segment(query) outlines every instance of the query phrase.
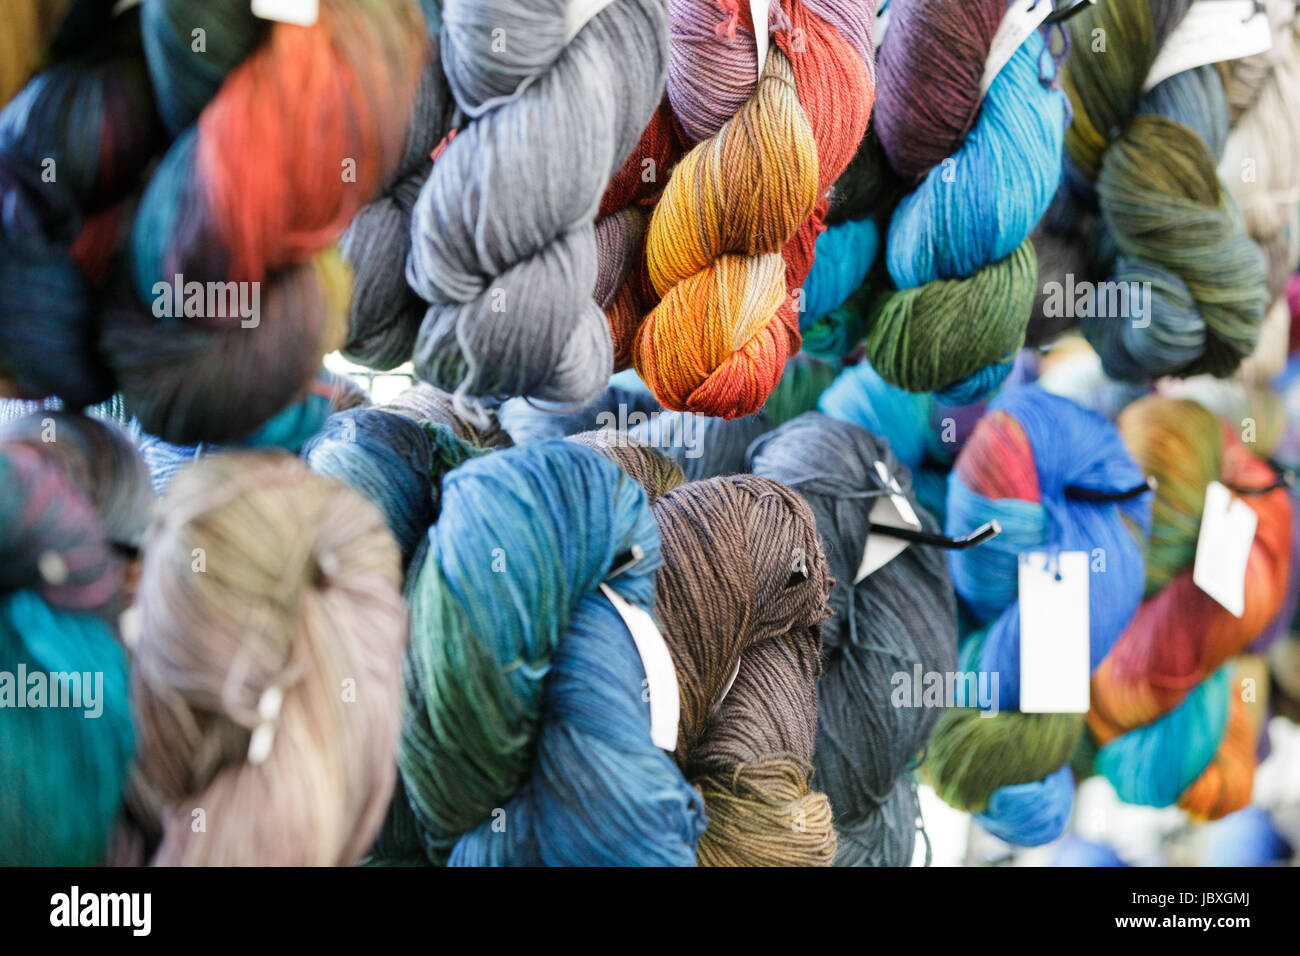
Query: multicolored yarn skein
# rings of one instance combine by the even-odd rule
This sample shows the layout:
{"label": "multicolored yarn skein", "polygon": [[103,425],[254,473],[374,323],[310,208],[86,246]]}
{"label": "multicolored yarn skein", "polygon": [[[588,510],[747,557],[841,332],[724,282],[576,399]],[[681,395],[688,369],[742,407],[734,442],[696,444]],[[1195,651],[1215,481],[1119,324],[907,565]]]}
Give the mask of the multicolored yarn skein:
{"label": "multicolored yarn skein", "polygon": [[605,584],[634,607],[649,610],[661,551],[644,492],[611,462],[571,442],[551,440],[475,458],[448,474],[442,482],[442,510],[411,592],[411,640],[406,669],[407,697],[398,765],[421,844],[430,861],[455,865],[516,864],[691,865],[705,821],[699,797],[652,738],[644,669],[631,632],[600,587]]}
{"label": "multicolored yarn skein", "polygon": [[1235,488],[1266,488],[1275,480],[1273,470],[1249,453],[1210,411],[1194,402],[1151,395],[1126,408],[1118,421],[1127,445],[1147,472],[1158,480],[1146,574],[1146,599],[1093,678],[1089,727],[1101,748],[1095,763],[1125,801],[1160,806],[1177,803],[1197,818],[1215,818],[1245,805],[1249,798],[1255,760],[1255,729],[1224,663],[1243,650],[1276,617],[1285,597],[1291,557],[1292,505],[1286,489],[1240,496],[1259,518],[1244,579],[1244,613],[1239,619],[1194,584],[1193,569],[1207,486],[1213,480]]}
{"label": "multicolored yarn skein", "polygon": [[687,22],[697,38],[716,31],[714,42],[675,43],[669,95],[678,119],[700,141],[678,162],[651,217],[644,245],[648,275],[660,300],[638,330],[632,355],[637,370],[666,408],[731,418],[754,413],[762,406],[800,342],[796,295],[813,263],[815,245],[828,206],[827,191],[851,161],[865,131],[875,94],[871,4],[867,1],[781,0],[770,5],[770,48],[751,96],[753,23],[744,4],[683,0],[673,5],[676,32]]}
{"label": "multicolored yarn skein", "polygon": [[691,784],[702,794],[709,824],[699,841],[698,862],[702,866],[829,865],[835,856],[836,838],[829,800],[810,785],[817,716],[817,682],[829,579],[813,515],[798,494],[770,479],[745,474],[682,484],[681,472],[657,452],[616,431],[608,430],[570,438],[611,458],[647,487],[662,546],[663,565],[656,576],[654,610],[673,657],[679,686],[681,710],[676,759]]}
{"label": "multicolored yarn skein", "polygon": [[[167,153],[142,197],[132,233],[129,266],[132,287],[105,317],[102,345],[132,412],[146,431],[174,444],[239,441],[305,394],[324,354],[340,344],[351,278],[332,244],[397,166],[426,49],[423,20],[416,0],[321,0],[318,21],[309,27],[273,22],[262,41],[227,76]],[[146,47],[160,101],[184,103],[177,120],[193,115],[200,100],[192,72],[212,67]],[[182,28],[200,16],[217,15],[212,3],[169,0],[168,19]],[[240,7],[242,0],[219,0],[222,9]]]}
{"label": "multicolored yarn skein", "polygon": [[918,184],[893,213],[885,253],[890,275],[899,291],[884,298],[874,314],[866,341],[868,358],[885,379],[910,391],[936,391],[951,404],[966,404],[986,395],[1007,377],[1016,351],[1023,345],[1038,276],[1030,232],[1046,211],[1059,182],[1067,105],[1052,77],[1042,75],[1049,48],[1042,32],[1031,31],[981,95],[981,82],[1008,0],[893,0],[889,28],[880,52],[881,90],[876,122],[882,144],[898,174]]}
{"label": "multicolored yarn skein", "polygon": [[565,403],[591,400],[612,372],[612,349],[606,319],[592,297],[597,282],[597,253],[593,225],[605,185],[635,145],[660,96],[668,59],[664,6],[653,0],[615,0],[583,24],[571,23],[569,4],[558,0],[527,4],[514,0],[446,0],[442,14],[442,57],[448,83],[458,105],[473,121],[459,131],[434,164],[413,210],[407,281],[429,305],[416,342],[415,367],[420,377],[459,396],[521,395]]}
{"label": "multicolored yarn skein", "polygon": [[0,552],[0,776],[0,863],[11,865],[96,865],[108,852],[110,827],[120,807],[135,743],[127,695],[127,657],[117,637],[117,618],[130,580],[123,550],[130,547],[150,502],[147,476],[125,437],[104,424],[60,413],[10,424],[0,442]]}
{"label": "multicolored yarn skein", "polygon": [[[815,778],[832,802],[838,839],[836,865],[910,866],[918,823],[907,770],[924,748],[942,711],[935,707],[894,706],[895,676],[953,672],[957,663],[956,606],[944,551],[915,544],[855,584],[868,536],[872,507],[888,491],[874,468],[879,461],[904,488],[911,477],[882,440],[853,425],[810,411],[757,440],[750,448],[751,470],[794,489],[806,500],[816,516],[833,584],[829,598],[833,614],[823,629],[822,674],[818,686],[819,717],[814,755]],[[924,530],[939,533],[936,523],[921,511]],[[892,812],[896,806],[913,812]]]}
{"label": "multicolored yarn skein", "polygon": [[393,756],[400,725],[400,672],[407,631],[398,549],[375,508],[343,484],[310,473],[302,463],[282,452],[215,455],[186,470],[173,482],[146,541],[133,646],[132,701],[138,730],[140,767],[164,800],[162,843],[152,862],[159,865],[333,865],[354,863],[368,849],[388,807],[396,775]]}
{"label": "multicolored yarn skein", "polygon": [[1063,69],[1063,84],[1074,108],[1065,143],[1068,181],[1078,194],[1100,207],[1100,220],[1091,240],[1095,270],[1132,290],[1150,283],[1142,316],[1106,316],[1086,318],[1080,323],[1112,379],[1139,381],[1166,375],[1231,374],[1255,346],[1267,301],[1265,264],[1258,248],[1249,240],[1240,211],[1215,170],[1227,135],[1228,110],[1221,77],[1215,67],[1203,66],[1177,73],[1144,94],[1143,87],[1155,58],[1187,11],[1191,0],[1113,0],[1085,8],[1067,24],[1072,42]]}
{"label": "multicolored yarn skein", "polygon": [[104,29],[88,50],[59,61],[32,79],[0,115],[0,252],[0,393],[33,399],[56,396],[77,408],[107,399],[114,387],[97,349],[95,314],[124,213],[122,204],[164,141],[140,44],[139,14],[129,12]]}
{"label": "multicolored yarn skein", "polygon": [[1020,713],[1020,641],[1019,564],[1025,552],[1083,551],[1089,555],[1089,664],[1094,670],[1114,645],[1142,598],[1144,546],[1151,520],[1151,494],[1131,495],[1146,479],[1111,423],[1067,400],[1030,385],[1004,391],[977,426],[958,457],[949,484],[947,527],[949,534],[962,534],[994,518],[1002,525],[1002,534],[976,548],[950,553],[949,562],[957,595],[977,626],[962,637],[961,668],[997,680],[998,713],[993,717],[968,707],[945,711],[933,736],[923,773],[947,803],[976,814],[981,826],[1010,843],[1039,846],[1061,835],[1072,807],[1074,786],[1069,761],[1084,731],[1084,716],[1071,713]]}

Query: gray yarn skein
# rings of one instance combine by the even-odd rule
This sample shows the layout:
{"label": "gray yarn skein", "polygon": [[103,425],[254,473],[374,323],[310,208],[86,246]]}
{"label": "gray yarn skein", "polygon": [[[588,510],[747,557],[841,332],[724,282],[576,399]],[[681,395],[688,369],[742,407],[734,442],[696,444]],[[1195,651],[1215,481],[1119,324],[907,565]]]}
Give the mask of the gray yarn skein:
{"label": "gray yarn skein", "polygon": [[452,127],[456,107],[443,74],[437,37],[431,37],[401,162],[382,195],[361,209],[339,242],[343,258],[353,271],[354,279],[347,338],[341,352],[351,360],[374,369],[392,369],[410,359],[427,305],[406,283],[405,266],[410,245],[412,209],[433,166],[430,153]]}
{"label": "gray yarn skein", "polygon": [[918,506],[910,490],[911,475],[894,457],[886,441],[858,427],[810,411],[759,438],[750,448],[750,470],[793,487],[814,511],[833,582],[830,600],[833,616],[823,628],[823,670],[818,689],[819,709],[814,782],[831,798],[839,840],[835,865],[906,865],[911,859],[917,827],[916,798],[899,794],[913,785],[906,773],[926,745],[942,708],[893,706],[894,674],[905,673],[911,682],[918,663],[923,673],[955,671],[957,663],[956,603],[944,550],[913,544],[855,586],[854,581],[865,548],[871,508],[884,489],[873,465],[881,460],[906,493],[927,531],[939,532],[936,522]]}
{"label": "gray yarn skein", "polygon": [[443,7],[443,67],[460,110],[478,118],[459,132],[434,165],[413,209],[407,282],[429,304],[415,344],[414,366],[421,378],[452,392],[468,407],[467,396],[525,396],[557,402],[589,402],[603,389],[612,371],[613,347],[605,316],[592,297],[597,277],[597,252],[593,224],[606,183],[637,142],[661,96],[667,71],[667,23],[663,0],[615,0],[564,44],[565,0],[448,0]]}

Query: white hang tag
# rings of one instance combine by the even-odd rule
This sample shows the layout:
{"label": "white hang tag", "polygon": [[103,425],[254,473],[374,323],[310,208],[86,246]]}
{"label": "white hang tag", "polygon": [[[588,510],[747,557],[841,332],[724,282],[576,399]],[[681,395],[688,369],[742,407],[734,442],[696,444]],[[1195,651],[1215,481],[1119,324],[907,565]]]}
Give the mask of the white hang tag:
{"label": "white hang tag", "polygon": [[613,0],[569,0],[566,11],[566,44],[572,41],[577,34],[592,19],[609,5]]}
{"label": "white hang tag", "polygon": [[[914,509],[896,481],[889,473],[883,462],[878,461],[874,463],[877,473],[885,487],[891,490],[891,494],[875,499],[868,519],[871,524],[910,528],[918,531],[922,529],[922,524]],[[855,585],[905,550],[909,543],[905,540],[869,532],[860,565],[854,580]]]}
{"label": "white hang tag", "polygon": [[765,67],[769,45],[769,29],[768,24],[770,0],[750,0],[749,6],[753,23],[757,54],[757,78],[761,80]]}
{"label": "white hang tag", "polygon": [[671,752],[676,749],[680,711],[679,688],[672,659],[665,641],[652,615],[628,602],[605,582],[600,587],[628,628],[642,661],[646,676],[650,710],[652,740],[659,749]]}
{"label": "white hang tag", "polygon": [[1181,21],[1165,42],[1152,64],[1142,89],[1143,94],[1175,74],[1200,66],[1237,59],[1267,51],[1272,47],[1271,29],[1266,11],[1252,0],[1195,0]]}
{"label": "white hang tag", "polygon": [[319,0],[252,0],[251,5],[252,13],[259,18],[307,27],[315,25],[319,15]]}
{"label": "white hang tag", "polygon": [[739,673],[740,667],[740,661],[738,660],[726,684],[710,709],[710,717],[714,716],[720,709],[723,702],[734,685]]}
{"label": "white hang tag", "polygon": [[119,16],[131,9],[142,4],[144,0],[118,0],[112,11],[114,17]]}
{"label": "white hang tag", "polygon": [[995,78],[1019,48],[1053,11],[1052,0],[1013,0],[1002,19],[991,43],[980,85],[981,98],[986,95]]}
{"label": "white hang tag", "polygon": [[879,50],[883,41],[890,19],[890,12],[889,5],[892,0],[880,0],[880,5],[875,18],[873,30],[873,41],[875,49]]}
{"label": "white hang tag", "polygon": [[1220,482],[1214,481],[1207,486],[1193,572],[1194,584],[1239,619],[1244,613],[1244,595],[1246,571],[1258,521],[1255,511]]}
{"label": "white hang tag", "polygon": [[1090,701],[1090,580],[1089,553],[1081,551],[1058,552],[1053,559],[1044,552],[1026,552],[1019,557],[1020,690],[1019,711],[1025,713],[1087,713]]}

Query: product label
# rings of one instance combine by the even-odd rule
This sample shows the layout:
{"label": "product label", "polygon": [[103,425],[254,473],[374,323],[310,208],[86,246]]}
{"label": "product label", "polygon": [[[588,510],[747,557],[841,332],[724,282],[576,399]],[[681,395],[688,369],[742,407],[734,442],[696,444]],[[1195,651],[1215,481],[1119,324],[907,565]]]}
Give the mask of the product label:
{"label": "product label", "polygon": [[873,31],[873,40],[875,48],[879,50],[882,43],[888,26],[891,0],[879,0]]}
{"label": "product label", "polygon": [[1196,67],[1240,58],[1269,50],[1272,45],[1270,24],[1263,4],[1257,4],[1252,0],[1196,0],[1157,54],[1143,86],[1144,93],[1171,76]]}
{"label": "product label", "polygon": [[981,97],[986,95],[994,79],[1019,48],[1053,11],[1052,0],[1013,0],[1005,13],[991,44],[980,86]]}
{"label": "product label", "polygon": [[1244,613],[1244,595],[1246,571],[1258,521],[1255,511],[1220,482],[1214,481],[1207,486],[1193,572],[1193,583],[1239,619]]}
{"label": "product label", "polygon": [[770,4],[770,0],[749,0],[749,5],[754,28],[754,32],[757,52],[757,77],[761,80],[765,67],[769,45],[769,29],[768,24]]}
{"label": "product label", "polygon": [[1048,555],[1044,552],[1028,552],[1021,555],[1019,561],[1020,687],[1019,710],[1024,713],[1087,713],[1090,700],[1090,653],[1089,554],[1081,550]]}
{"label": "product label", "polygon": [[[869,517],[869,523],[922,530],[922,523],[896,480],[889,473],[883,462],[877,461],[874,466],[883,486],[894,493],[875,499]],[[909,545],[906,540],[869,532],[860,566],[854,580],[855,585],[902,552]]]}
{"label": "product label", "polygon": [[651,723],[651,738],[658,748],[671,752],[676,749],[680,709],[679,690],[672,659],[665,641],[652,615],[628,602],[606,583],[602,583],[599,588],[609,600],[628,628],[642,661],[645,672]]}
{"label": "product label", "polygon": [[570,42],[586,24],[609,5],[613,0],[569,0],[566,11],[566,43]]}
{"label": "product label", "polygon": [[301,26],[313,26],[317,21],[319,14],[319,0],[252,0],[251,7],[253,14],[261,18]]}

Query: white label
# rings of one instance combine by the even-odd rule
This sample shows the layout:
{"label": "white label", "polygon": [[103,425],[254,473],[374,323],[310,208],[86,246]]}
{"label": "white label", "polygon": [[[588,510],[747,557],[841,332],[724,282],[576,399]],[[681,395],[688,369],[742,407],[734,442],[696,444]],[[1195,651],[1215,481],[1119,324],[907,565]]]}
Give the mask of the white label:
{"label": "white label", "polygon": [[710,716],[711,718],[718,713],[723,702],[734,685],[739,673],[740,667],[739,659],[726,684],[710,709]]}
{"label": "white label", "polygon": [[1020,684],[1019,710],[1024,713],[1087,713],[1090,700],[1090,653],[1089,554],[1082,551],[1058,552],[1053,558],[1044,552],[1029,552],[1021,555],[1019,561]]}
{"label": "white label", "polygon": [[112,11],[112,16],[118,16],[135,7],[143,3],[143,0],[118,0]]}
{"label": "white label", "polygon": [[[870,525],[903,526],[916,530],[922,530],[921,521],[897,482],[889,473],[883,462],[878,461],[873,464],[883,485],[894,493],[877,499],[873,504],[869,517]],[[869,532],[865,545],[863,557],[854,581],[855,585],[898,555],[909,545],[906,540]]]}
{"label": "white label", "polygon": [[749,6],[754,27],[754,32],[757,51],[757,77],[761,80],[766,62],[769,44],[769,30],[768,25],[770,0],[750,0]]}
{"label": "white label", "polygon": [[1006,11],[992,40],[980,86],[981,98],[987,93],[994,79],[1018,49],[1053,11],[1051,0],[1014,0]]}
{"label": "white label", "polygon": [[1252,0],[1196,0],[1155,57],[1143,87],[1145,93],[1164,80],[1180,72],[1200,66],[1236,59],[1270,50],[1272,43],[1270,26],[1266,12]]}
{"label": "white label", "polygon": [[1237,618],[1243,617],[1245,579],[1248,561],[1255,535],[1258,519],[1256,513],[1242,500],[1233,496],[1227,487],[1216,481],[1207,486],[1193,573],[1193,583]]}
{"label": "white label", "polygon": [[600,588],[628,627],[642,661],[646,676],[650,710],[652,742],[661,749],[671,752],[676,749],[680,708],[678,684],[670,652],[654,619],[648,612],[629,603],[607,584],[602,582]]}
{"label": "white label", "polygon": [[610,4],[613,0],[570,0],[566,10],[566,44],[571,41],[587,23]]}
{"label": "white label", "polygon": [[875,18],[873,33],[873,40],[875,48],[878,52],[883,41],[889,22],[889,4],[892,0],[880,0],[880,5]]}
{"label": "white label", "polygon": [[319,0],[252,0],[251,7],[253,14],[261,18],[306,27],[316,25],[319,13]]}

